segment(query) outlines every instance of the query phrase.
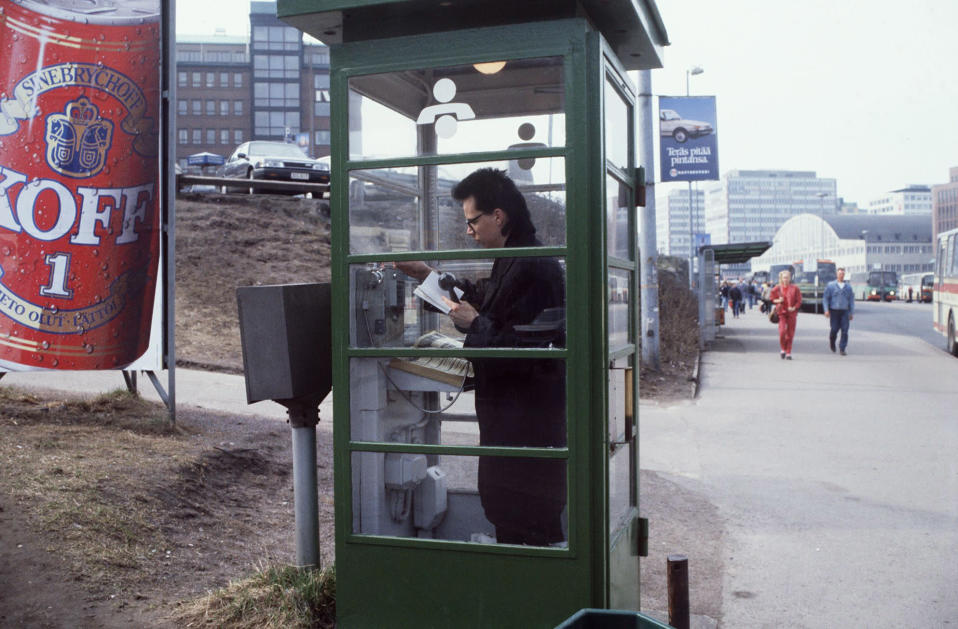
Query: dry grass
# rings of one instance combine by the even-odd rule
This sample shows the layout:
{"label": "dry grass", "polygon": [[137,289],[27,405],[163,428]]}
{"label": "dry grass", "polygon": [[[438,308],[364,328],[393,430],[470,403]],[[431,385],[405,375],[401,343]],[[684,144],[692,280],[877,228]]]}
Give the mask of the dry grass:
{"label": "dry grass", "polygon": [[323,629],[335,626],[335,605],[336,587],[335,570],[331,568],[322,571],[301,569],[290,566],[267,566],[250,578],[231,582],[228,586],[199,599],[181,606],[174,616],[174,620],[179,627],[214,626],[235,629],[269,629],[308,628]]}
{"label": "dry grass", "polygon": [[[57,540],[56,547],[47,548],[62,557],[79,579],[92,581],[113,592],[123,587],[108,576],[121,571],[142,569],[167,547],[164,536],[153,523],[157,520],[156,505],[133,489],[129,471],[148,466],[161,469],[183,455],[177,432],[170,428],[161,409],[121,391],[90,400],[44,402],[26,393],[5,389],[0,392],[0,406],[5,414],[0,420],[0,464],[5,472],[0,477],[0,491],[28,513],[28,518]],[[103,467],[103,457],[110,456],[112,471]]]}

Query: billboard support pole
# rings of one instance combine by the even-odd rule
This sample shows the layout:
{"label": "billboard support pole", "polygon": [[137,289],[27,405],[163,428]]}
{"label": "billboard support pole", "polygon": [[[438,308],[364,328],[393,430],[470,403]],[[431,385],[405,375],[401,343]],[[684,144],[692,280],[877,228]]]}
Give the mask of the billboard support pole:
{"label": "billboard support pole", "polygon": [[163,394],[159,381],[153,372],[146,372],[157,391],[167,406],[171,425],[176,424],[175,383],[175,202],[175,154],[176,126],[173,105],[176,101],[175,60],[174,52],[175,40],[175,0],[161,0],[161,56],[162,60],[161,83],[161,120],[166,132],[161,135],[160,168],[161,239],[161,248],[165,266],[163,289],[165,310],[163,318],[163,329],[165,342],[164,361],[168,372],[167,395]]}

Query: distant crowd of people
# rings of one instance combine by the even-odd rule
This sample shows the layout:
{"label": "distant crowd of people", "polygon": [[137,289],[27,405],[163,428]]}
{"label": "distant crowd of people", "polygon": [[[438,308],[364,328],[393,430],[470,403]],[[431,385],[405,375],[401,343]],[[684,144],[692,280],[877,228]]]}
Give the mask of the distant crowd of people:
{"label": "distant crowd of people", "polygon": [[[780,356],[783,360],[792,360],[792,347],[797,321],[802,302],[801,294],[797,286],[791,283],[791,273],[786,269],[779,273],[778,282],[772,287],[767,281],[759,284],[752,280],[726,280],[722,282],[719,291],[723,311],[727,312],[731,308],[733,319],[745,313],[745,305],[751,311],[757,303],[762,314],[770,315],[774,309],[779,330]],[[849,324],[853,318],[855,299],[850,283],[845,281],[845,268],[838,267],[836,279],[827,283],[822,300],[824,315],[829,322],[829,349],[843,356],[847,355]]]}
{"label": "distant crowd of people", "polygon": [[750,311],[755,305],[759,303],[759,308],[762,313],[768,313],[768,296],[769,288],[767,283],[758,284],[751,280],[746,282],[742,280],[722,281],[720,288],[721,306],[726,313],[731,306],[733,318],[737,318],[741,314],[745,313],[746,303]]}

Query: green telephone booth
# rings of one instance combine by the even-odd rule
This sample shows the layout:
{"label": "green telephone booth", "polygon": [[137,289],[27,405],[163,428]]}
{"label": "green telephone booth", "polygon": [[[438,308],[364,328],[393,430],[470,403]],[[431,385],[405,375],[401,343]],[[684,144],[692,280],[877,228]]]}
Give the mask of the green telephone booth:
{"label": "green telephone booth", "polygon": [[[635,91],[626,71],[660,67],[665,31],[652,0],[505,1],[493,0],[278,0],[279,17],[331,46],[334,389],[337,611],[339,627],[553,627],[581,608],[639,609],[637,302],[639,290],[636,228]],[[513,214],[486,213],[475,190],[457,200],[470,173],[490,168],[506,175],[524,200],[535,236]],[[475,309],[475,317],[459,325],[432,304]],[[511,231],[493,232],[501,218]]]}

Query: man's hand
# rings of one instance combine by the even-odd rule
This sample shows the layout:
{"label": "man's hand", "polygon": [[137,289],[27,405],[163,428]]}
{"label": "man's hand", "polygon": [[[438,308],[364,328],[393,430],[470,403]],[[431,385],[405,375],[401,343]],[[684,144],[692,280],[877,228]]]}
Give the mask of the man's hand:
{"label": "man's hand", "polygon": [[854,315],[853,314],[849,314],[849,321],[853,320]]}
{"label": "man's hand", "polygon": [[443,302],[450,307],[449,315],[455,325],[462,329],[468,329],[478,315],[477,311],[469,302],[463,301],[456,303],[445,297],[442,297]]}
{"label": "man's hand", "polygon": [[393,263],[395,268],[408,275],[420,281],[424,280],[429,275],[432,270],[432,268],[420,261],[400,261]]}
{"label": "man's hand", "polygon": [[826,310],[824,313],[824,315],[826,318],[830,318],[830,311]]}

